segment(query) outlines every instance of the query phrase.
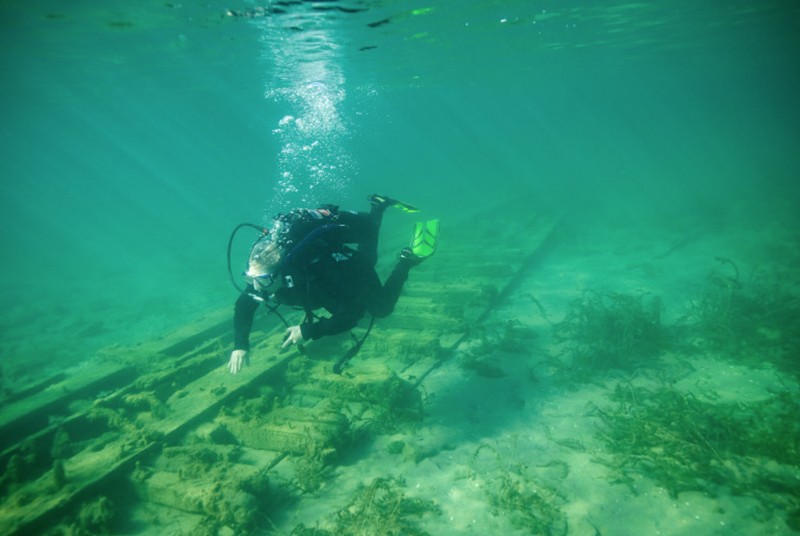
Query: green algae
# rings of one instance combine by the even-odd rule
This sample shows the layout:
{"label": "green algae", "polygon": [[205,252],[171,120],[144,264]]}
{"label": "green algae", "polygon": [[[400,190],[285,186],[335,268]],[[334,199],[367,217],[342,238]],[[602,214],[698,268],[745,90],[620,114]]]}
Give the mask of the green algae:
{"label": "green algae", "polygon": [[408,496],[405,491],[405,481],[399,478],[389,477],[379,477],[366,484],[359,485],[347,505],[334,513],[324,527],[307,527],[301,523],[291,532],[291,536],[308,536],[312,535],[323,536],[371,536],[379,534],[389,536],[426,536],[430,534],[421,527],[427,518],[440,515],[440,509],[434,502]]}
{"label": "green algae", "polygon": [[[536,478],[526,460],[519,460],[516,455],[516,438],[511,453],[507,455],[503,454],[494,446],[483,442],[476,450],[470,462],[470,478],[483,480],[482,487],[486,495],[488,504],[494,517],[507,517],[514,528],[530,534],[553,535],[562,535],[567,533],[567,524],[566,517],[561,508],[565,501],[563,496],[555,489]],[[555,465],[563,468],[563,462],[554,461],[542,467],[550,467]],[[568,467],[564,474],[568,473]]]}
{"label": "green algae", "polygon": [[708,274],[702,295],[692,302],[688,313],[681,321],[683,327],[694,341],[695,346],[718,353],[740,362],[747,361],[754,366],[762,366],[764,361],[796,376],[800,376],[800,361],[795,357],[800,346],[800,326],[797,321],[800,316],[800,298],[792,281],[793,275],[782,273],[777,270],[757,269],[745,280],[741,277],[739,267],[729,259],[718,257],[719,267]]}
{"label": "green algae", "polygon": [[566,346],[558,367],[572,379],[586,379],[610,370],[630,371],[652,362],[663,348],[667,335],[661,321],[662,304],[659,298],[649,294],[630,294],[587,291],[579,298],[571,302],[565,318],[553,327],[554,340]]}
{"label": "green algae", "polygon": [[686,491],[699,491],[711,496],[727,493],[754,497],[767,512],[777,505],[787,512],[797,511],[800,506],[800,471],[796,463],[800,456],[800,423],[796,420],[800,410],[800,401],[795,393],[781,392],[765,400],[747,403],[709,403],[689,393],[683,393],[666,388],[648,389],[620,383],[611,396],[614,406],[607,410],[594,407],[601,424],[596,436],[606,445],[608,457],[600,460],[611,468],[613,481],[628,484],[634,492],[636,476],[647,476],[674,497]]}

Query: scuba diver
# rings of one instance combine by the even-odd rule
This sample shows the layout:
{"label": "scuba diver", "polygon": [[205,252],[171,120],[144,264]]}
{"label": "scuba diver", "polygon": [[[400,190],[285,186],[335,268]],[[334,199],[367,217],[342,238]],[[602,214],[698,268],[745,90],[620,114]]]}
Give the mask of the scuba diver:
{"label": "scuba diver", "polygon": [[[344,211],[333,205],[326,205],[316,209],[295,209],[285,214],[279,214],[270,229],[262,229],[250,224],[242,224],[234,230],[229,243],[229,273],[230,269],[230,246],[236,232],[243,225],[258,228],[262,233],[251,248],[246,275],[249,283],[235,302],[234,325],[234,347],[227,367],[233,375],[240,371],[248,358],[250,333],[255,312],[262,302],[288,325],[282,348],[351,330],[367,312],[372,316],[367,332],[346,355],[334,365],[334,372],[340,373],[344,363],[357,353],[369,332],[375,318],[387,317],[393,310],[411,269],[433,254],[438,242],[439,220],[416,223],[412,245],[401,250],[396,266],[382,285],[376,270],[378,238],[384,211],[391,206],[410,213],[419,212],[417,208],[386,196],[374,194],[368,197],[371,206],[369,214]],[[275,309],[282,304],[303,308],[307,314],[300,325],[290,325]],[[331,316],[318,316],[313,312],[324,308]]]}

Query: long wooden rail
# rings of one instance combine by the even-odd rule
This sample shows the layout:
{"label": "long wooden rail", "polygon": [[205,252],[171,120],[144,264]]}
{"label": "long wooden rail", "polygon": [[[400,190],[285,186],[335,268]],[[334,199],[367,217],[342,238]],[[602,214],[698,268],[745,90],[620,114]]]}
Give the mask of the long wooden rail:
{"label": "long wooden rail", "polygon": [[[434,258],[415,270],[393,316],[378,321],[373,334],[342,376],[331,373],[332,363],[353,343],[344,336],[312,344],[304,357],[295,351],[278,353],[283,326],[274,319],[261,320],[253,334],[252,363],[235,377],[224,368],[230,340],[230,309],[221,311],[162,340],[110,354],[104,361],[41,382],[40,386],[12,395],[0,413],[0,466],[4,467],[0,488],[0,534],[37,534],[55,526],[86,523],[80,508],[114,493],[113,487],[132,487],[140,503],[174,512],[174,516],[202,522],[212,516],[226,527],[251,528],[260,522],[246,505],[263,497],[265,488],[283,484],[302,491],[324,477],[324,469],[361,436],[367,427],[385,425],[386,419],[414,412],[416,387],[450,355],[471,329],[484,320],[546,251],[556,225],[553,220],[512,202],[464,216],[464,221],[443,223],[441,248]],[[407,352],[403,370],[390,370],[384,363],[386,354]],[[218,482],[224,482],[236,492],[221,493]],[[129,505],[124,510],[128,516],[138,507]]]}

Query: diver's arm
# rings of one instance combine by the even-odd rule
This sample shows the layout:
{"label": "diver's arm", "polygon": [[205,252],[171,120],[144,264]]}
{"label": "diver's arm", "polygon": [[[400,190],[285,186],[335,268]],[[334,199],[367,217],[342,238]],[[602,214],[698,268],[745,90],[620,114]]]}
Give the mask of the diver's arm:
{"label": "diver's arm", "polygon": [[233,350],[229,359],[228,368],[231,373],[234,374],[238,373],[243,367],[248,360],[248,351],[242,350]]}
{"label": "diver's arm", "polygon": [[[235,304],[234,321],[234,347],[228,365],[229,371],[234,374],[238,373],[247,361],[247,356],[249,349],[249,337],[256,309],[258,308],[259,302],[255,300],[251,294],[245,292],[240,295]],[[249,285],[247,290],[254,290]]]}
{"label": "diver's arm", "polygon": [[249,337],[255,313],[258,307],[260,302],[255,299],[251,293],[255,292],[252,286],[248,285],[246,292],[242,293],[235,302],[234,321],[234,349],[249,351]]}
{"label": "diver's arm", "polygon": [[283,345],[282,343],[282,348],[286,348],[293,344],[301,344],[304,340],[302,334],[301,325],[296,325],[294,326],[289,326],[286,330]]}

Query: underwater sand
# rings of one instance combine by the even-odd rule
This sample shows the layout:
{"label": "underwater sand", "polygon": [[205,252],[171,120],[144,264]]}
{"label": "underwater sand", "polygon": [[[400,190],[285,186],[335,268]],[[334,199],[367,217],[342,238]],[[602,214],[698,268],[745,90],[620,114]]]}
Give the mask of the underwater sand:
{"label": "underwater sand", "polygon": [[[796,509],[800,472],[797,462],[777,468],[768,458],[754,462],[781,476],[787,488],[772,491],[783,499],[773,503],[759,488],[749,493],[730,493],[731,481],[671,494],[644,470],[631,470],[625,483],[614,466],[613,449],[597,437],[602,424],[594,408],[610,408],[610,395],[619,386],[652,389],[661,386],[712,404],[745,404],[770,399],[783,391],[797,404],[800,394],[797,376],[782,372],[769,364],[738,363],[735,357],[708,351],[678,359],[670,352],[626,370],[605,369],[602,364],[571,379],[569,372],[553,365],[564,348],[551,337],[551,326],[528,297],[534,295],[553,322],[563,319],[570,301],[588,291],[659,295],[664,302],[663,324],[675,324],[702,289],[709,273],[719,267],[713,256],[726,255],[742,259],[742,268],[753,266],[780,271],[797,259],[748,257],[748,251],[769,247],[764,235],[775,241],[792,240],[791,233],[775,233],[776,220],[751,219],[740,207],[723,228],[704,234],[661,259],[683,228],[683,223],[629,230],[637,221],[620,221],[565,233],[565,239],[529,274],[508,300],[495,309],[485,323],[488,338],[510,324],[530,328],[532,339],[522,339],[525,348],[510,352],[496,351],[482,358],[500,370],[482,375],[463,367],[464,357],[478,340],[466,339],[452,357],[423,380],[424,421],[392,435],[380,436],[335,467],[332,476],[317,492],[304,496],[276,519],[278,533],[289,533],[296,523],[331,530],[335,512],[345,508],[358,486],[387,475],[404,481],[407,496],[433,502],[442,512],[419,519],[419,529],[431,534],[565,534],[569,535],[794,534],[785,522],[787,504]],[[535,531],[513,506],[506,509],[493,505],[489,495],[500,493],[504,476],[510,472],[523,478],[530,490],[538,486],[561,511],[558,521],[544,532]],[[779,439],[797,445],[797,425],[793,436]],[[406,445],[400,454],[390,447],[399,441]],[[712,446],[707,447],[707,457],[715,457]]]}

